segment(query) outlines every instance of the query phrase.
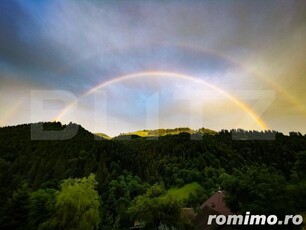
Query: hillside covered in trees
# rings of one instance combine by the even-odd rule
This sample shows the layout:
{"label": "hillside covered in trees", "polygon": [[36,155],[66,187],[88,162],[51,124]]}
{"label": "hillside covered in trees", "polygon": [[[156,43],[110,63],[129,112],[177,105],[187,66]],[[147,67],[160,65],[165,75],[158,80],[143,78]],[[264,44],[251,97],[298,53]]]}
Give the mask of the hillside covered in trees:
{"label": "hillside covered in trees", "polygon": [[[243,141],[233,137],[234,133],[237,137],[237,131],[201,132],[200,138],[192,138],[188,132],[167,133],[161,130],[165,134],[155,139],[144,138],[155,133],[144,129],[144,137],[134,134],[134,138],[123,140],[116,138],[109,140],[95,135],[75,124],[65,126],[58,122],[53,123],[44,123],[44,129],[57,131],[69,127],[78,127],[78,133],[73,138],[58,140],[31,140],[31,124],[0,128],[0,229],[6,230],[13,229],[28,230],[69,229],[128,229],[133,226],[135,221],[140,222],[145,229],[194,229],[193,223],[182,217],[182,208],[193,208],[196,212],[202,203],[211,195],[220,189],[226,191],[226,203],[233,213],[244,213],[248,211],[260,214],[273,214],[281,217],[286,214],[306,214],[306,135],[293,132],[288,135],[276,132],[269,132],[275,134],[275,139],[259,140],[248,139],[248,134],[243,133]],[[302,227],[287,226],[270,229],[301,229]],[[249,225],[244,229],[253,229]]]}

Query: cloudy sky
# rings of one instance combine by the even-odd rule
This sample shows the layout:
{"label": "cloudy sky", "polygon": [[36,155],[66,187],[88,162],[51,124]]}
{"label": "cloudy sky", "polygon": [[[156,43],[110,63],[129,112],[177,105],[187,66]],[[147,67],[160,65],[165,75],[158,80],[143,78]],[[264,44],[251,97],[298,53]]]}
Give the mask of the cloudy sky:
{"label": "cloudy sky", "polygon": [[194,1],[75,1],[70,0],[38,1],[7,0],[0,3],[0,126],[13,125],[41,121],[59,120],[65,123],[75,122],[94,132],[103,132],[113,136],[123,132],[145,129],[184,127],[198,128],[205,127],[217,130],[234,128],[255,129],[272,129],[284,132],[293,131],[306,132],[306,4],[305,0],[295,1],[276,0]]}

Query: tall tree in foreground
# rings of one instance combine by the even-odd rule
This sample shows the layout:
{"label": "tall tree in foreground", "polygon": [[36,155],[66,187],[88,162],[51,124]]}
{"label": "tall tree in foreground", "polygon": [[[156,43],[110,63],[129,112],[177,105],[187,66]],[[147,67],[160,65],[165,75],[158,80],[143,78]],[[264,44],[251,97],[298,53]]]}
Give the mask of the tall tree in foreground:
{"label": "tall tree in foreground", "polygon": [[162,186],[156,184],[147,190],[146,194],[136,197],[133,201],[127,212],[133,220],[141,221],[145,223],[145,229],[159,229],[160,226],[175,227],[179,227],[182,223],[181,212],[181,208],[182,204],[177,200],[172,198],[164,197],[162,195],[166,192]]}
{"label": "tall tree in foreground", "polygon": [[46,222],[41,227],[41,229],[48,229],[71,230],[92,230],[97,229],[100,221],[99,212],[99,197],[98,193],[95,189],[96,183],[95,176],[94,174],[90,174],[87,179],[86,177],[79,179],[70,179],[64,180],[61,186],[61,191],[58,192],[56,196],[55,210],[55,214],[53,218]]}

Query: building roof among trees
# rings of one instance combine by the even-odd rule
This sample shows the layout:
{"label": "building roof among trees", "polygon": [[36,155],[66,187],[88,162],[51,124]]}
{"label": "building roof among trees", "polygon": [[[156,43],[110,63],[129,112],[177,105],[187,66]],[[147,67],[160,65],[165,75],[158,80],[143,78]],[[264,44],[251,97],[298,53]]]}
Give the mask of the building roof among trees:
{"label": "building roof among trees", "polygon": [[228,215],[232,213],[226,205],[225,200],[224,202],[225,193],[222,191],[218,191],[207,200],[201,205],[201,210],[206,206],[212,209],[218,213],[224,215]]}

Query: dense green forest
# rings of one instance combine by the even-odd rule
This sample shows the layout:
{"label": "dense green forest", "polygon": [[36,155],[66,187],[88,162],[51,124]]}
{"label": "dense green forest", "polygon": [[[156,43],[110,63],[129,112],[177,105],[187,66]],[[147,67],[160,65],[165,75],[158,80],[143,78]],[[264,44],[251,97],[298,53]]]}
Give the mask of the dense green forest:
{"label": "dense green forest", "polygon": [[[78,135],[66,140],[31,140],[31,124],[0,128],[0,229],[7,230],[18,229],[22,230],[71,229],[128,229],[134,225],[134,221],[140,221],[145,229],[194,229],[193,224],[181,216],[182,207],[192,207],[197,211],[202,203],[211,195],[220,189],[226,191],[226,203],[234,213],[244,213],[248,211],[260,214],[274,214],[280,216],[287,214],[306,214],[306,135],[294,132],[287,135],[277,132],[272,132],[276,140],[248,140],[247,136],[242,140],[233,139],[233,134],[238,131],[203,132],[200,138],[191,138],[190,133],[183,132],[172,135],[165,135],[153,140],[135,134],[128,139],[116,138],[109,140],[97,136],[74,124],[64,125],[58,122],[43,124],[46,130],[61,130],[70,126],[78,127]],[[285,226],[283,229],[301,229],[302,227]],[[273,229],[282,229],[280,226]],[[249,225],[246,229],[251,229]]]}

